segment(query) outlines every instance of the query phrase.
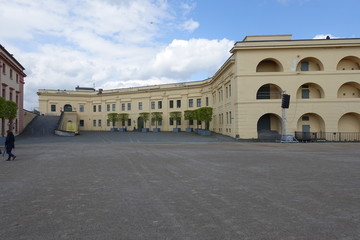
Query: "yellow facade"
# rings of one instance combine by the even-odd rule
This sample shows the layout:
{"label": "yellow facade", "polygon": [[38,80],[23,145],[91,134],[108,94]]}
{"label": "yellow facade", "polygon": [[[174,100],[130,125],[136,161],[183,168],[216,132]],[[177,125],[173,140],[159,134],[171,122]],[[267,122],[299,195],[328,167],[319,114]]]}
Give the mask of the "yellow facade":
{"label": "yellow facade", "polygon": [[[169,112],[191,110],[206,106],[213,107],[213,119],[210,125],[212,131],[233,137],[246,139],[261,138],[282,133],[282,122],[281,93],[285,92],[291,96],[289,109],[286,110],[286,134],[294,134],[298,132],[311,132],[319,136],[327,132],[337,136],[342,132],[360,132],[360,39],[291,40],[291,35],[274,35],[270,36],[247,36],[242,42],[237,42],[231,50],[232,55],[216,73],[213,77],[202,81],[122,89],[106,90],[77,89],[76,91],[38,90],[40,113],[47,115],[58,115],[67,106],[77,113],[79,130],[110,130],[111,124],[107,124],[107,114],[112,112],[128,113],[131,120],[126,124],[128,131],[139,127],[139,112],[163,112],[164,121],[160,127],[162,131],[171,131],[174,125],[170,125]],[[180,127],[184,130],[189,124],[182,119]],[[117,123],[116,127],[120,128],[121,123]],[[196,128],[196,123],[191,127]]]}

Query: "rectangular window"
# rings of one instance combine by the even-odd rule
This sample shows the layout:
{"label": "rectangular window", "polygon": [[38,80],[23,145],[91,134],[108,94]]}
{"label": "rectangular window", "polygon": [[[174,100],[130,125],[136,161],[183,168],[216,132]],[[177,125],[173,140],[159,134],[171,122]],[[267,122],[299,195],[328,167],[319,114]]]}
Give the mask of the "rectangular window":
{"label": "rectangular window", "polygon": [[98,126],[101,127],[102,123],[102,122],[99,118],[98,122]]}
{"label": "rectangular window", "polygon": [[102,106],[100,105],[98,105],[98,112],[101,112],[102,110]]}
{"label": "rectangular window", "polygon": [[139,102],[138,104],[138,108],[139,110],[143,110],[142,103],[143,102]]}
{"label": "rectangular window", "polygon": [[162,126],[162,120],[159,120],[158,122],[158,126]]}
{"label": "rectangular window", "polygon": [[93,120],[93,126],[96,127],[96,120]]}
{"label": "rectangular window", "polygon": [[96,112],[96,105],[94,105],[93,108],[93,112]]}
{"label": "rectangular window", "polygon": [[56,105],[51,105],[51,112],[56,112]]}
{"label": "rectangular window", "polygon": [[152,101],[151,104],[151,109],[155,109],[155,101]]}
{"label": "rectangular window", "polygon": [[125,111],[125,103],[122,103],[122,111]]}
{"label": "rectangular window", "polygon": [[4,62],[3,65],[3,74],[6,75],[6,66]]}
{"label": "rectangular window", "polygon": [[84,127],[84,120],[80,120],[79,122],[79,126],[82,127]]}
{"label": "rectangular window", "polygon": [[178,126],[181,125],[181,120],[178,120],[176,121]]}
{"label": "rectangular window", "polygon": [[174,125],[174,122],[172,118],[171,117],[169,123],[171,126]]}
{"label": "rectangular window", "polygon": [[84,105],[79,105],[79,110],[80,112],[84,112]]}
{"label": "rectangular window", "polygon": [[18,106],[19,102],[18,104],[19,97],[17,93],[16,96],[16,103]]}
{"label": "rectangular window", "polygon": [[127,110],[130,111],[131,109],[131,103],[128,103],[127,106]]}
{"label": "rectangular window", "polygon": [[309,119],[310,121],[309,116],[303,116],[302,119],[302,121],[309,121]]}
{"label": "rectangular window", "polygon": [[231,83],[229,86],[229,97],[231,97]]}
{"label": "rectangular window", "polygon": [[226,98],[228,98],[228,87],[226,87]]}
{"label": "rectangular window", "polygon": [[209,106],[209,99],[210,98],[206,97],[206,106]]}
{"label": "rectangular window", "polygon": [[110,125],[110,121],[111,120],[107,119],[107,124],[108,128]]}
{"label": "rectangular window", "polygon": [[112,111],[116,111],[116,104],[112,104]]}
{"label": "rectangular window", "polygon": [[174,103],[173,100],[170,100],[169,103],[169,108],[173,108],[174,107]]}
{"label": "rectangular window", "polygon": [[177,108],[181,108],[181,100],[177,100]]}
{"label": "rectangular window", "polygon": [[310,96],[309,91],[310,93],[309,89],[302,89],[302,99],[309,99],[309,94]]}
{"label": "rectangular window", "polygon": [[10,70],[10,79],[14,78],[13,77],[13,72],[11,68]]}
{"label": "rectangular window", "polygon": [[193,106],[193,99],[189,99],[189,108],[192,108]]}
{"label": "rectangular window", "polygon": [[309,71],[309,62],[308,62],[304,61],[306,62],[301,62],[301,71]]}
{"label": "rectangular window", "polygon": [[131,126],[131,119],[128,119],[128,124],[126,125]]}
{"label": "rectangular window", "polygon": [[201,107],[201,99],[197,99],[197,107]]}
{"label": "rectangular window", "polygon": [[310,125],[302,125],[302,132],[309,133],[310,133]]}
{"label": "rectangular window", "polygon": [[232,124],[232,112],[231,111],[229,112],[230,124]]}
{"label": "rectangular window", "polygon": [[158,101],[158,109],[162,109],[162,101]]}
{"label": "rectangular window", "polygon": [[107,110],[109,113],[110,109],[110,104],[107,104]]}
{"label": "rectangular window", "polygon": [[189,125],[193,125],[194,123],[194,121],[193,120],[189,120]]}
{"label": "rectangular window", "polygon": [[16,83],[18,83],[18,74],[16,74]]}

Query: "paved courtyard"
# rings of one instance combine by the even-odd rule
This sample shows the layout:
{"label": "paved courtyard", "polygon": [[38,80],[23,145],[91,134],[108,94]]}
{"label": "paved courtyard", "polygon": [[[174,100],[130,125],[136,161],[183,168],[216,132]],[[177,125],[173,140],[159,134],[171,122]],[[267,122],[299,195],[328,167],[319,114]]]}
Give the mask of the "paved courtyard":
{"label": "paved courtyard", "polygon": [[74,138],[50,136],[33,138],[28,136],[17,137],[17,146],[14,152],[18,157],[14,162],[0,161],[0,239],[9,240],[74,239],[99,240],[118,239],[131,240],[194,239],[198,240],[277,239],[311,239],[318,240],[340,239],[347,240],[360,238],[360,143],[322,143],[300,144],[260,143],[244,143],[219,135],[203,137],[192,134],[163,133],[159,134],[86,132]]}

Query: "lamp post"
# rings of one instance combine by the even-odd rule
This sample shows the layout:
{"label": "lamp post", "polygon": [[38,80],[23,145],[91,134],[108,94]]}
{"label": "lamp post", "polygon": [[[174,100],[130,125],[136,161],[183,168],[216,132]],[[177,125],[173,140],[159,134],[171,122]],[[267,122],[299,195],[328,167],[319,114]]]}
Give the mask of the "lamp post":
{"label": "lamp post", "polygon": [[281,94],[282,102],[281,109],[282,107],[282,131],[281,142],[287,142],[292,141],[287,138],[286,131],[286,109],[289,108],[290,99],[290,95],[284,93],[286,92],[284,90]]}

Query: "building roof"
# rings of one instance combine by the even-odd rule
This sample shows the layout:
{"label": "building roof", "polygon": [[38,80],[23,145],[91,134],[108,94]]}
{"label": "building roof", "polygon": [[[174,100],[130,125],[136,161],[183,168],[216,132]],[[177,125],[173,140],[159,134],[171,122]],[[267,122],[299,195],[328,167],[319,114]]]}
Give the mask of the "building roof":
{"label": "building roof", "polygon": [[6,53],[7,57],[8,57],[20,67],[23,72],[25,69],[15,58],[14,56],[13,58],[13,54],[12,54],[5,49],[5,47],[3,47],[0,43],[0,49]]}

